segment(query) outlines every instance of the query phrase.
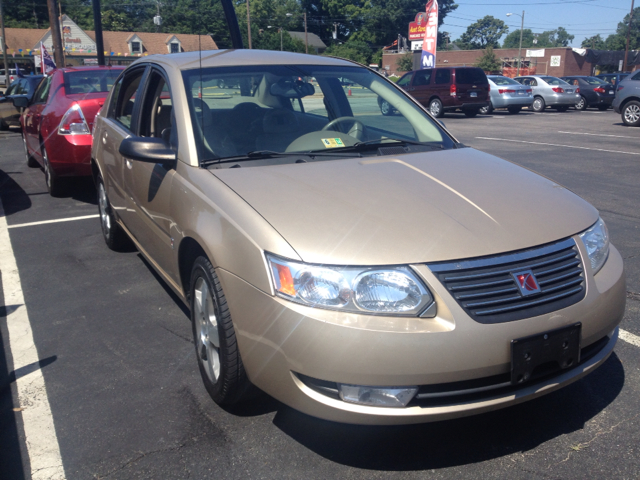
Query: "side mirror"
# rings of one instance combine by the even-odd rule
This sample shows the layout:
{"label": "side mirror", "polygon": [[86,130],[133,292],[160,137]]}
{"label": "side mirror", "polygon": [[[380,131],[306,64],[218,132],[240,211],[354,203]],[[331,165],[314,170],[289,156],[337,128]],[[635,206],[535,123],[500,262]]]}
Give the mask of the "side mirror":
{"label": "side mirror", "polygon": [[128,137],[121,142],[119,149],[119,153],[126,158],[143,162],[152,163],[161,163],[163,164],[175,162],[177,158],[174,150],[168,147],[164,140],[160,138],[150,137]]}
{"label": "side mirror", "polygon": [[16,97],[12,97],[12,101],[15,107],[20,108],[24,108],[28,107],[29,102],[27,97],[25,96],[14,96]]}

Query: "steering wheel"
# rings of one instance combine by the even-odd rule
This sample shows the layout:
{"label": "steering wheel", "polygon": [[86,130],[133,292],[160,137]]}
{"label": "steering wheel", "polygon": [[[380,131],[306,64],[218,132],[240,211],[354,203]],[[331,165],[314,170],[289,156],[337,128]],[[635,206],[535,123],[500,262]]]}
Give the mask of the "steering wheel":
{"label": "steering wheel", "polygon": [[[322,128],[322,131],[331,130],[338,130],[351,136],[354,137],[360,141],[364,140],[365,136],[365,127],[363,123],[353,117],[343,116],[345,117],[339,117],[331,121]],[[350,129],[346,132],[341,129],[334,128],[338,125],[349,121],[352,125]]]}

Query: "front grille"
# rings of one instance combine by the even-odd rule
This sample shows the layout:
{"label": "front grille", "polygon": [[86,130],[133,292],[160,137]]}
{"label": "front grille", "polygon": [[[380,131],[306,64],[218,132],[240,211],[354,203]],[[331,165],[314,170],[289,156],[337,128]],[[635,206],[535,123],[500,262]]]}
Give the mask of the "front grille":
{"label": "front grille", "polygon": [[[453,262],[440,262],[427,265],[430,269],[469,316],[478,322],[488,324],[507,322],[549,313],[572,305],[583,299],[585,294],[584,272],[579,252],[572,238],[557,243],[536,248],[503,255]],[[512,273],[530,269],[538,281],[540,292],[525,296],[521,294]]]}

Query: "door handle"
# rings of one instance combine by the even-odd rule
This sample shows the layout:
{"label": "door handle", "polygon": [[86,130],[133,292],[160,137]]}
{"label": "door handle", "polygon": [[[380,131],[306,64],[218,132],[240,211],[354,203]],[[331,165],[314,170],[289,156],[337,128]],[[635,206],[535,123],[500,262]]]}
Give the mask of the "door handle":
{"label": "door handle", "polygon": [[128,169],[132,169],[132,161],[128,159],[125,159],[125,162]]}
{"label": "door handle", "polygon": [[106,146],[108,135],[108,134],[109,133],[105,132],[102,139],[103,144],[105,144]]}

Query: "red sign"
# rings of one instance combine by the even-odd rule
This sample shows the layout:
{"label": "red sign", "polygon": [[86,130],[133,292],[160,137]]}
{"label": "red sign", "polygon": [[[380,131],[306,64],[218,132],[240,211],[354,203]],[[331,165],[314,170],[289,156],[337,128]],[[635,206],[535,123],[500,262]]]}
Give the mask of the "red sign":
{"label": "red sign", "polygon": [[408,38],[410,41],[415,40],[423,40],[426,30],[426,12],[419,12],[416,16],[414,22],[410,22],[409,27],[409,31]]}

